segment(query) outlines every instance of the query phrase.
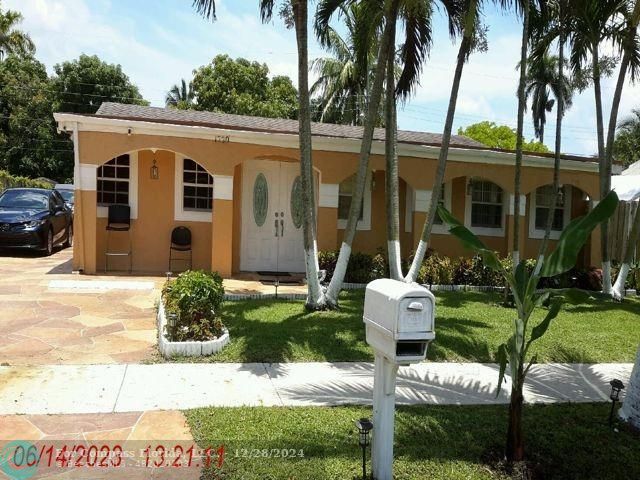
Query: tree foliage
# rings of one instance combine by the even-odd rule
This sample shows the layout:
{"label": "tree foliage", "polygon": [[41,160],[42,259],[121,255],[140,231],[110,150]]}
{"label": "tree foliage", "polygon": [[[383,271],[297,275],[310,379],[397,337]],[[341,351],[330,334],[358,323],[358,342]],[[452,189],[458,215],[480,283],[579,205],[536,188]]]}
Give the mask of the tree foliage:
{"label": "tree foliage", "polygon": [[201,67],[194,72],[193,87],[197,99],[195,105],[196,109],[234,114],[293,119],[297,118],[298,108],[297,92],[290,78],[286,76],[276,76],[270,79],[268,65],[256,62],[252,62],[243,58],[233,59],[227,55],[218,55],[207,65]]}
{"label": "tree foliage", "polygon": [[176,84],[170,89],[166,96],[165,101],[166,106],[179,109],[190,109],[194,107],[195,94],[192,81],[187,84],[186,79],[182,79],[180,85]]}
{"label": "tree foliage", "polygon": [[0,62],[0,169],[6,170],[12,174],[33,177],[43,176],[63,180],[73,175],[73,148],[70,141],[57,133],[53,116],[51,92],[49,88],[49,79],[44,65],[30,56],[9,55],[4,61]]}
{"label": "tree foliage", "polygon": [[59,111],[77,113],[95,113],[103,102],[113,102],[144,105],[149,104],[143,98],[138,88],[122,70],[121,66],[105,62],[95,55],[91,56],[82,54],[78,59],[61,63],[54,66],[55,75],[52,77],[51,84],[54,96],[54,110]]}
{"label": "tree foliage", "polygon": [[640,109],[634,109],[632,115],[622,121],[618,126],[618,130],[615,138],[614,147],[614,156],[617,161],[621,162],[624,166],[628,166],[636,162],[640,161]]}
{"label": "tree foliage", "polygon": [[[458,129],[458,134],[466,136],[475,140],[489,147],[510,150],[515,150],[517,137],[515,130],[507,126],[499,125],[490,121],[483,121]],[[533,140],[529,142],[523,141],[523,151],[528,152],[539,152],[546,153],[550,151],[543,143]]]}
{"label": "tree foliage", "polygon": [[16,28],[23,18],[19,12],[8,10],[3,12],[0,4],[0,61],[10,54],[14,54],[22,56],[27,55],[32,55],[35,51],[35,45],[28,34]]}

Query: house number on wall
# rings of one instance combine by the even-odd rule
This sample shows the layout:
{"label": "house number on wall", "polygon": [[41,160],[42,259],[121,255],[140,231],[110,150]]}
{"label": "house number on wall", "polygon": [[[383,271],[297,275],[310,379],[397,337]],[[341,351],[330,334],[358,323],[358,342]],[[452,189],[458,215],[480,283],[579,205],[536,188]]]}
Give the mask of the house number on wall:
{"label": "house number on wall", "polygon": [[215,136],[214,141],[216,143],[228,143],[230,142],[230,138],[227,134],[227,136]]}

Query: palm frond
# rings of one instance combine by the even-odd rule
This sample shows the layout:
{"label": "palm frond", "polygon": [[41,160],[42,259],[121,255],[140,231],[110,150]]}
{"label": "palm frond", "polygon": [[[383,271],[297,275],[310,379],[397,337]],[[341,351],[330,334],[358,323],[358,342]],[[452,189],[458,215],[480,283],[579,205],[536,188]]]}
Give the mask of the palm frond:
{"label": "palm frond", "polygon": [[200,15],[215,22],[216,18],[216,9],[215,0],[193,0],[193,6]]}
{"label": "palm frond", "polygon": [[432,26],[431,22],[432,14],[431,2],[426,2],[418,0],[404,2],[400,14],[404,24],[405,40],[400,50],[400,59],[403,66],[402,72],[396,86],[396,94],[401,98],[406,99],[419,83],[419,77],[425,59],[429,52],[432,42]]}

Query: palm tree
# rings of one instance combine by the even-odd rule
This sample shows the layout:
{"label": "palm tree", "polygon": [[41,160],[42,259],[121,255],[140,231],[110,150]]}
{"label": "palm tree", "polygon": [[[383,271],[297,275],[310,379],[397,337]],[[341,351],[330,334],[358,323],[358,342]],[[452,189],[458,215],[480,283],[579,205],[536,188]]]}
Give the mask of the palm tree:
{"label": "palm tree", "polygon": [[165,101],[166,106],[181,109],[191,109],[194,103],[195,95],[192,82],[186,83],[185,79],[181,79],[181,86],[175,84],[169,91],[166,96]]}
{"label": "palm tree", "polygon": [[32,54],[35,50],[35,45],[28,34],[16,29],[17,25],[22,21],[23,17],[19,12],[8,10],[4,12],[0,11],[0,61],[9,54],[24,55]]}
{"label": "palm tree", "polygon": [[[327,25],[322,34],[324,47],[332,56],[315,59],[312,63],[312,70],[320,76],[311,87],[311,95],[319,99],[318,113],[316,117],[319,121],[355,125],[362,125],[371,87],[375,76],[378,47],[378,37],[375,32],[382,20],[380,11],[375,11],[361,3],[354,2],[339,7],[340,17],[344,19],[347,34],[344,38],[332,27]],[[376,120],[376,125],[382,125],[382,112]]]}
{"label": "palm tree", "polygon": [[481,22],[483,0],[470,0],[462,5],[456,21],[455,28],[462,36],[458,51],[456,64],[442,139],[435,178],[432,190],[430,205],[419,242],[410,268],[404,279],[408,282],[415,282],[424,258],[435,219],[445,173],[447,159],[460,84],[464,67],[469,57],[474,50],[486,50],[486,42],[485,31]]}
{"label": "palm tree", "polygon": [[[378,49],[374,79],[371,88],[366,111],[358,165],[347,223],[336,266],[333,276],[326,291],[326,302],[332,306],[337,306],[339,293],[342,288],[358,220],[363,199],[373,135],[383,92],[383,86],[388,55],[393,47],[392,36],[398,14],[400,0],[384,0],[384,14],[383,31]],[[316,17],[316,31],[322,42],[330,20],[336,9],[335,1],[323,0],[319,5]],[[380,9],[375,0],[370,2],[364,2],[367,8]]]}
{"label": "palm tree", "polygon": [[545,54],[541,57],[530,57],[526,80],[525,97],[532,100],[531,111],[536,137],[544,144],[545,125],[547,120],[546,115],[551,112],[558,99],[562,95],[565,108],[570,108],[572,100],[572,87],[566,78],[559,77],[560,73],[559,56]]}
{"label": "palm tree", "polygon": [[[613,154],[615,146],[615,134],[620,101],[628,72],[633,83],[640,77],[640,39],[638,35],[638,28],[640,20],[640,0],[636,0],[631,9],[631,2],[627,2],[625,12],[623,27],[620,37],[620,49],[622,53],[622,58],[612,104],[608,128],[605,158],[606,169],[605,173],[608,191],[610,188]],[[615,299],[622,300],[624,287],[633,255],[631,246],[637,242],[640,219],[640,209],[637,210],[631,235],[628,241],[627,248],[622,265],[615,283],[611,288],[611,294]],[[607,229],[608,221],[603,225],[605,232],[606,253],[609,254]],[[603,275],[607,280],[607,285],[602,287],[609,288],[611,281],[609,273],[608,278]],[[621,125],[623,129],[629,124],[625,121]]]}
{"label": "palm tree", "polygon": [[[601,46],[603,42],[612,40],[619,45],[623,45],[621,36],[620,19],[629,18],[628,0],[570,0],[569,5],[569,29],[572,35],[571,64],[575,74],[588,76],[594,87],[600,183],[600,197],[604,198],[610,190],[611,167],[607,148],[605,142],[602,95],[601,83],[605,58],[602,57]],[[610,253],[607,239],[608,235],[608,221],[601,224],[601,245],[603,280],[603,292],[610,294],[612,289],[611,276]],[[612,107],[611,117],[616,119],[619,100],[615,98],[621,94],[626,68],[623,61]],[[613,126],[615,131],[615,120]]]}
{"label": "palm tree", "polygon": [[614,150],[613,154],[618,161],[622,162],[623,165],[628,166],[636,162],[640,161],[640,151],[637,146],[640,145],[640,108],[632,109],[632,114],[619,124],[614,143]]}

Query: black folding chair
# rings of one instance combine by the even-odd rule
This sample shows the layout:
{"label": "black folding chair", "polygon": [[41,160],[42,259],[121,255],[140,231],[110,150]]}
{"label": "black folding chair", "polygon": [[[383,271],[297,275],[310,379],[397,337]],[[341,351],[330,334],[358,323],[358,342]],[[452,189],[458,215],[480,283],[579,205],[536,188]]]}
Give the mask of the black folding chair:
{"label": "black folding chair", "polygon": [[[107,244],[105,254],[105,272],[108,272],[108,263],[109,257],[118,256],[127,256],[129,259],[129,274],[132,270],[132,245],[131,228],[130,205],[114,204],[108,206],[108,217],[106,229],[107,233]],[[128,232],[128,251],[111,251],[110,246],[112,232]]]}
{"label": "black folding chair", "polygon": [[[183,261],[188,262],[189,268],[190,270],[192,267],[192,254],[191,233],[189,228],[182,226],[178,226],[172,230],[171,237],[169,260],[169,271],[171,271],[172,261]],[[178,252],[188,252],[189,254],[188,258],[173,258],[173,251]]]}

